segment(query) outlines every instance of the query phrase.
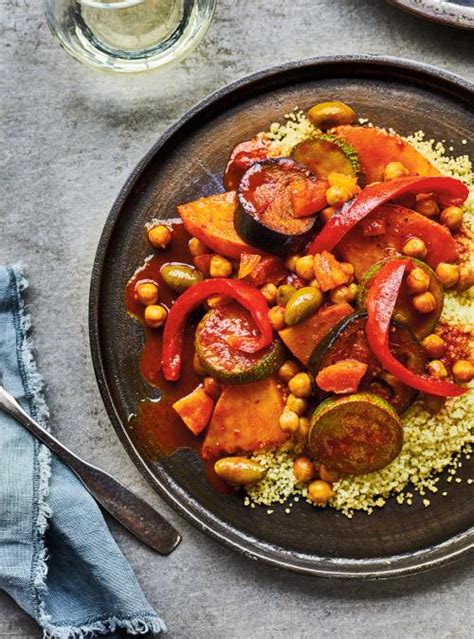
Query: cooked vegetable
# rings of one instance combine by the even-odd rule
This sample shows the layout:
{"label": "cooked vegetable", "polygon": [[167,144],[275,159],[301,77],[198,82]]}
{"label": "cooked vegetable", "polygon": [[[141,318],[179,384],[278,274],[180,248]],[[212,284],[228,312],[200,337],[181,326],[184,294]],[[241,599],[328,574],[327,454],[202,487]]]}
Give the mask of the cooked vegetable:
{"label": "cooked vegetable", "polygon": [[235,213],[234,222],[236,231],[243,240],[263,250],[274,254],[283,255],[296,251],[304,246],[312,236],[317,222],[317,217],[294,217],[291,191],[293,183],[302,181],[317,184],[317,178],[302,165],[288,158],[279,158],[253,164],[241,180],[238,192],[239,205]]}
{"label": "cooked vegetable", "polygon": [[233,271],[233,267],[231,262],[226,258],[222,256],[218,255],[212,255],[210,262],[209,273],[211,277],[217,277],[226,278],[231,276]]}
{"label": "cooked vegetable", "polygon": [[277,291],[277,295],[276,302],[281,306],[285,306],[290,298],[297,289],[291,285],[283,284],[278,287]]}
{"label": "cooked vegetable", "polygon": [[441,224],[446,226],[452,230],[456,230],[460,228],[463,222],[464,212],[462,208],[454,206],[449,206],[441,211],[439,220]]}
{"label": "cooked vegetable", "polygon": [[306,365],[314,349],[329,332],[345,317],[353,313],[353,308],[348,304],[338,304],[324,307],[311,317],[294,326],[280,330],[279,335],[283,342],[296,358]]}
{"label": "cooked vegetable", "polygon": [[299,417],[297,413],[285,407],[279,418],[279,425],[282,431],[286,433],[297,433],[299,426]]}
{"label": "cooked vegetable", "polygon": [[359,157],[362,172],[367,184],[384,180],[384,168],[391,162],[401,162],[409,173],[427,176],[440,175],[439,171],[427,161],[428,160],[399,136],[390,134],[383,130],[375,127],[341,126],[335,129],[334,134],[343,139],[354,148]]}
{"label": "cooked vegetable", "polygon": [[324,391],[339,394],[344,394],[357,392],[361,380],[366,373],[368,368],[367,364],[354,359],[347,359],[341,360],[322,369],[318,373],[316,377],[316,383],[318,387]]}
{"label": "cooked vegetable", "polygon": [[189,251],[193,257],[198,257],[209,253],[210,252],[208,247],[196,237],[192,237],[188,242]]}
{"label": "cooked vegetable", "polygon": [[256,287],[260,287],[268,283],[277,284],[287,277],[287,273],[283,261],[281,258],[274,256],[256,256],[261,258],[254,264],[254,266],[246,275],[241,278]]}
{"label": "cooked vegetable", "polygon": [[329,469],[345,474],[366,474],[382,469],[397,457],[401,450],[403,441],[403,430],[399,417],[391,406],[381,398],[370,393],[358,393],[335,399],[331,398],[323,402],[317,407],[312,416],[308,444],[309,449],[316,459],[321,462]]}
{"label": "cooked vegetable", "polygon": [[234,227],[234,213],[237,207],[237,197],[234,191],[200,198],[195,201],[178,206],[177,210],[187,231],[200,240],[211,249],[221,255],[232,258],[239,258],[242,253],[259,253],[260,251],[246,244],[239,236]]}
{"label": "cooked vegetable", "polygon": [[298,218],[311,216],[326,207],[327,203],[327,190],[329,185],[326,180],[321,179],[316,181],[302,179],[298,179],[290,184],[292,212],[293,216]]}
{"label": "cooked vegetable", "polygon": [[259,449],[280,446],[285,442],[288,436],[281,429],[279,425],[279,418],[284,406],[282,394],[275,379],[269,378],[258,382],[244,385],[233,385],[225,386],[214,410],[203,444],[201,454],[204,459],[215,459],[222,455],[231,455],[235,453],[251,453]]}
{"label": "cooked vegetable", "polygon": [[[386,257],[391,256],[395,253],[401,253],[407,239],[414,236],[422,238],[427,248],[427,254],[425,260],[434,270],[440,262],[456,262],[459,258],[456,242],[445,227],[415,212],[400,206],[391,204],[382,206],[372,213],[363,221],[355,226],[339,243],[337,249],[339,256],[353,264],[356,276],[359,280],[371,266]],[[382,222],[384,226],[384,232],[375,238],[366,234],[365,229],[372,224],[377,224]]]}
{"label": "cooked vegetable", "polygon": [[266,347],[272,342],[273,336],[272,329],[268,319],[268,307],[265,299],[259,290],[239,280],[221,279],[215,279],[198,283],[183,293],[176,301],[170,310],[163,337],[163,343],[162,360],[164,377],[169,381],[179,380],[181,366],[183,337],[185,325],[188,315],[211,295],[224,295],[232,298],[249,310],[260,333],[260,337],[229,336],[228,341],[231,346],[248,353],[254,353]]}
{"label": "cooked vegetable", "polygon": [[258,138],[239,143],[233,150],[226,166],[223,181],[226,191],[236,191],[243,175],[250,166],[257,161],[265,160],[268,155],[268,145],[265,140]]}
{"label": "cooked vegetable", "polygon": [[195,349],[204,370],[214,377],[224,382],[242,384],[266,378],[279,368],[284,360],[284,353],[279,341],[275,340],[267,347],[255,353],[246,353],[231,347],[227,338],[233,336],[253,338],[259,334],[249,311],[232,301],[207,313],[198,325],[195,335]]}
{"label": "cooked vegetable", "polygon": [[269,310],[268,315],[269,320],[273,330],[278,331],[282,330],[286,326],[284,316],[284,309],[279,306],[274,306]]}
{"label": "cooked vegetable", "polygon": [[167,286],[176,292],[181,293],[197,283],[203,280],[203,276],[200,271],[186,264],[172,263],[162,265],[160,270],[160,274]]}
{"label": "cooked vegetable", "polygon": [[317,282],[322,291],[327,291],[343,284],[348,283],[351,279],[351,273],[344,264],[340,263],[329,251],[324,251],[320,254],[314,255],[313,265],[314,275]]}
{"label": "cooked vegetable", "polygon": [[[407,177],[366,187],[347,205],[341,213],[334,216],[329,220],[313,241],[308,249],[308,253],[320,253],[325,250],[331,251],[352,228],[379,206],[393,199],[404,195],[428,192],[435,192],[442,205],[460,204],[465,201],[469,192],[467,186],[455,178],[441,177]],[[418,234],[423,240],[427,243],[425,238]]]}
{"label": "cooked vegetable", "polygon": [[299,143],[293,148],[291,156],[295,160],[306,166],[315,175],[319,178],[327,179],[330,174],[335,172],[345,175],[356,176],[359,171],[360,166],[357,154],[353,148],[342,139],[330,134],[325,134],[310,138]]}
{"label": "cooked vegetable", "polygon": [[310,376],[305,372],[298,372],[288,383],[288,388],[292,394],[299,398],[305,398],[309,397],[312,393],[312,384]]}
{"label": "cooked vegetable", "polygon": [[[378,360],[372,352],[367,341],[365,327],[367,319],[367,313],[359,312],[343,319],[315,348],[308,365],[316,378],[321,371],[339,362],[349,359],[354,359],[363,364],[367,365],[366,373],[360,381],[357,390],[370,392],[381,397],[390,403],[398,413],[403,413],[415,400],[418,394],[411,387],[404,384],[384,370]],[[390,347],[397,358],[405,363],[409,368],[417,373],[423,373],[427,362],[427,358],[423,348],[407,329],[400,325],[394,324],[390,333]],[[320,390],[320,397],[327,396]]]}
{"label": "cooked vegetable", "polygon": [[294,326],[314,314],[323,303],[323,295],[319,289],[312,287],[303,287],[293,293],[287,302],[284,315],[285,323],[289,326]]}
{"label": "cooked vegetable", "polygon": [[148,305],[145,309],[144,314],[144,318],[145,324],[151,328],[159,328],[163,326],[165,322],[167,317],[167,313],[166,309],[162,306],[158,305]]}
{"label": "cooked vegetable", "polygon": [[135,287],[135,295],[137,300],[142,304],[146,306],[152,304],[156,304],[159,296],[159,288],[157,283],[153,281],[149,280],[145,281],[138,281]]}
{"label": "cooked vegetable", "polygon": [[172,232],[167,226],[163,225],[158,225],[149,229],[147,234],[149,242],[156,248],[164,249],[168,246],[172,239]]}
{"label": "cooked vegetable", "polygon": [[[439,319],[443,308],[444,293],[443,288],[437,277],[430,267],[418,260],[411,258],[407,263],[404,279],[400,288],[394,311],[394,318],[402,324],[407,326],[417,338],[421,339],[431,333]],[[434,309],[428,313],[420,314],[413,304],[413,298],[408,287],[408,279],[415,270],[421,270],[428,278],[428,289],[434,300]],[[388,258],[370,267],[359,283],[357,302],[359,308],[365,308],[367,295],[376,275],[385,264],[394,258]]]}
{"label": "cooked vegetable", "polygon": [[468,390],[455,384],[413,372],[392,355],[389,343],[389,333],[391,317],[393,313],[408,260],[404,258],[399,258],[386,263],[376,275],[368,293],[366,302],[368,315],[365,330],[368,342],[373,352],[387,371],[391,373],[401,381],[415,389],[431,394],[445,397],[458,396],[463,394]]}
{"label": "cooked vegetable", "polygon": [[325,130],[336,126],[352,124],[357,118],[356,112],[348,105],[344,103],[336,101],[330,101],[328,102],[318,103],[308,110],[308,118],[315,127]]}
{"label": "cooked vegetable", "polygon": [[315,480],[309,484],[308,489],[308,497],[311,502],[321,505],[325,505],[330,499],[334,494],[331,486],[329,483],[322,480]]}
{"label": "cooked vegetable", "polygon": [[471,381],[474,377],[474,363],[468,360],[459,360],[454,363],[452,368],[452,372],[454,377],[457,382],[467,383]]}
{"label": "cooked vegetable", "polygon": [[266,473],[266,469],[256,462],[245,457],[228,457],[219,459],[214,465],[214,469],[217,475],[229,484],[238,485],[250,485],[256,483],[262,479]]}
{"label": "cooked vegetable", "polygon": [[202,386],[198,386],[194,391],[172,404],[174,409],[194,435],[199,435],[206,427],[210,421],[214,405],[212,398],[207,394]]}
{"label": "cooked vegetable", "polygon": [[425,194],[423,193],[416,196],[414,208],[416,211],[425,216],[430,218],[438,215],[440,210],[437,202],[435,198],[430,194]]}
{"label": "cooked vegetable", "polygon": [[303,483],[307,483],[311,481],[314,477],[316,473],[315,467],[313,463],[307,456],[301,456],[296,458],[293,465],[293,470],[296,481]]}

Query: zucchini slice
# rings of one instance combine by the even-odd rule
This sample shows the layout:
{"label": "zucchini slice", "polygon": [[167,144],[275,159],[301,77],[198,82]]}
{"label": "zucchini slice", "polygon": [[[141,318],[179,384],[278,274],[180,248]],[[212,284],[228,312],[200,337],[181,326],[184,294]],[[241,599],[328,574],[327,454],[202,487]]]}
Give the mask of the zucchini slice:
{"label": "zucchini slice", "polygon": [[275,158],[255,163],[249,168],[241,179],[238,191],[239,204],[234,215],[234,226],[240,238],[261,250],[276,255],[284,255],[301,250],[309,242],[317,228],[319,220],[317,216],[299,217],[294,216],[291,192],[291,185],[296,181],[310,181],[314,183],[318,180],[306,167],[288,158]]}
{"label": "zucchini slice", "polygon": [[[322,369],[344,359],[355,359],[363,363],[367,364],[368,368],[359,385],[359,390],[369,392],[378,396],[389,402],[396,411],[401,414],[414,402],[418,394],[416,390],[404,384],[392,375],[385,371],[369,347],[365,333],[365,324],[368,315],[364,312],[358,312],[342,320],[313,351],[308,366],[315,377]],[[427,362],[427,357],[425,351],[421,345],[408,329],[400,324],[393,322],[393,329],[390,335],[390,349],[393,354],[410,369],[419,374],[424,372]],[[318,396],[322,399],[329,396],[318,388]]]}
{"label": "zucchini slice", "polygon": [[319,178],[327,178],[330,173],[335,172],[354,177],[358,175],[360,168],[359,158],[355,150],[343,139],[330,134],[323,134],[318,136],[306,139],[296,145],[292,151],[291,157],[307,167]]}
{"label": "zucchini slice", "polygon": [[403,442],[403,429],[398,415],[390,405],[379,396],[369,393],[357,393],[343,397],[327,399],[318,406],[312,415],[308,441],[308,446],[317,461],[322,463],[329,469],[345,474],[365,474],[381,470],[399,455]]}
{"label": "zucchini slice", "polygon": [[[408,291],[406,285],[406,279],[409,273],[409,269],[406,271],[397,300],[394,312],[394,318],[401,324],[406,325],[418,339],[422,339],[432,332],[438,321],[443,308],[444,294],[444,290],[442,285],[435,273],[427,264],[414,258],[410,258],[416,268],[420,268],[426,272],[430,278],[430,285],[428,290],[433,294],[436,302],[436,307],[431,313],[425,314],[419,313],[412,304],[412,297]],[[360,281],[358,291],[357,304],[360,309],[365,309],[367,293],[375,276],[383,265],[392,258],[388,258],[377,263],[370,267]]]}
{"label": "zucchini slice", "polygon": [[241,384],[253,382],[267,378],[275,372],[283,362],[284,356],[284,351],[280,342],[276,340],[266,348],[256,353],[248,353],[232,348],[225,339],[229,335],[257,336],[258,332],[248,311],[238,304],[234,303],[228,303],[212,310],[205,315],[197,327],[195,337],[195,349],[200,362],[205,371],[213,377],[226,383]]}

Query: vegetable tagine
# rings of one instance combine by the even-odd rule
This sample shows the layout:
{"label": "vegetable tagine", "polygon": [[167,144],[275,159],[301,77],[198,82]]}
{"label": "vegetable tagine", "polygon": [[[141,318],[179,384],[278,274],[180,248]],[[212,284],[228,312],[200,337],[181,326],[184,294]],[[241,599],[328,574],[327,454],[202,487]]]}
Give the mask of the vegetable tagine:
{"label": "vegetable tagine", "polygon": [[282,503],[302,498],[317,506],[333,505],[350,517],[357,508],[371,512],[394,493],[399,503],[413,503],[409,484],[424,496],[427,490],[437,492],[438,472],[453,465],[472,440],[472,396],[467,385],[474,377],[472,353],[472,307],[469,290],[474,283],[474,270],[468,261],[473,217],[469,188],[472,184],[469,158],[446,158],[442,145],[425,141],[421,131],[407,139],[362,121],[349,105],[339,102],[325,102],[287,115],[284,124],[276,123],[230,150],[223,177],[223,192],[177,206],[179,221],[151,220],[144,232],[155,251],[136,272],[126,288],[127,311],[144,323],[146,340],[140,368],[146,380],[161,391],[160,401],[142,401],[133,425],[142,441],[155,442],[155,452],[167,455],[184,446],[199,450],[211,484],[223,492],[243,489],[246,505]]}

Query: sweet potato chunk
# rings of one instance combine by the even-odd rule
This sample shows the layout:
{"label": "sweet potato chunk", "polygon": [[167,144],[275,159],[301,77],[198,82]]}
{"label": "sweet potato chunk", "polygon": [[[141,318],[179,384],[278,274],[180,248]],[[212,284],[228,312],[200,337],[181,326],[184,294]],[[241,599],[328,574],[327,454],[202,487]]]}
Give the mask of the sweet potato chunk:
{"label": "sweet potato chunk", "polygon": [[283,398],[275,379],[269,378],[258,382],[242,385],[229,385],[224,388],[215,408],[203,445],[201,453],[204,459],[213,459],[222,455],[238,453],[250,453],[263,448],[279,446],[285,442],[288,436],[279,428],[279,418],[284,405]]}
{"label": "sweet potato chunk", "polygon": [[197,436],[206,428],[210,420],[214,406],[214,402],[200,385],[193,391],[173,404],[173,408],[178,414],[192,433]]}
{"label": "sweet potato chunk", "polygon": [[279,336],[291,352],[296,357],[306,366],[314,349],[320,342],[330,331],[337,324],[347,316],[353,313],[353,309],[350,304],[345,303],[322,307],[316,314],[305,320],[293,326],[284,329],[279,332]]}
{"label": "sweet potato chunk", "polygon": [[353,393],[357,392],[360,381],[365,374],[368,368],[367,364],[354,359],[345,359],[337,362],[322,369],[316,376],[316,383],[318,387],[327,392],[332,392],[339,394]]}
{"label": "sweet potato chunk", "polygon": [[350,275],[336,259],[332,254],[327,251],[324,251],[320,254],[315,254],[313,263],[314,273],[316,279],[322,291],[327,291],[344,284],[348,283],[350,279]]}
{"label": "sweet potato chunk", "polygon": [[[448,229],[440,224],[416,212],[399,205],[383,205],[367,216],[363,222],[356,225],[339,243],[337,247],[338,255],[353,265],[356,278],[360,279],[371,266],[384,258],[401,252],[402,248],[406,241],[412,237],[417,237],[423,240],[428,250],[425,260],[428,265],[435,269],[439,262],[457,262],[459,258],[456,243]],[[383,222],[383,228],[384,232],[376,236],[367,236],[366,229],[378,222]]]}
{"label": "sweet potato chunk", "polygon": [[237,234],[234,227],[234,213],[237,206],[237,195],[232,191],[206,197],[202,197],[195,201],[177,206],[177,210],[188,232],[199,239],[205,244],[219,254],[232,258],[239,258],[242,253],[262,253],[258,250],[246,244]]}
{"label": "sweet potato chunk", "polygon": [[376,127],[340,126],[334,129],[335,136],[344,138],[354,149],[358,154],[363,175],[367,184],[377,181],[383,181],[383,174],[385,166],[390,162],[400,162],[412,173],[424,176],[440,175],[439,171],[422,155],[407,142],[397,135],[392,135]]}

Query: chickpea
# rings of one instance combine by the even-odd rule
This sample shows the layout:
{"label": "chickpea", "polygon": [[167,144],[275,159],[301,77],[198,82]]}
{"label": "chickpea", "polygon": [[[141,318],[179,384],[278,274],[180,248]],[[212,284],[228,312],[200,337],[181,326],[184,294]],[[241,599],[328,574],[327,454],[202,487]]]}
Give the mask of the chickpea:
{"label": "chickpea", "polygon": [[435,272],[438,278],[444,287],[445,288],[451,288],[458,282],[459,278],[459,269],[458,265],[440,262],[436,268]]}
{"label": "chickpea", "polygon": [[346,302],[350,303],[356,300],[358,288],[356,284],[353,283],[348,286],[346,285],[341,285],[331,290],[329,295],[330,299],[334,304],[338,304]]}
{"label": "chickpea", "polygon": [[296,274],[304,280],[309,281],[314,278],[313,261],[313,255],[306,255],[308,256],[301,257],[296,260],[295,268]]}
{"label": "chickpea", "polygon": [[417,294],[426,292],[429,288],[430,284],[430,277],[428,273],[421,268],[415,267],[409,274],[406,281],[407,289],[410,294]]}
{"label": "chickpea", "polygon": [[211,398],[216,399],[220,396],[221,392],[221,387],[218,381],[211,377],[205,377],[204,382],[203,381],[205,391]]}
{"label": "chickpea", "polygon": [[345,273],[353,278],[354,274],[354,267],[351,263],[347,262],[340,262],[340,266]]}
{"label": "chickpea", "polygon": [[227,259],[219,255],[212,255],[210,262],[210,276],[216,278],[226,278],[231,276],[233,270],[232,263]]}
{"label": "chickpea", "polygon": [[137,301],[146,306],[156,304],[159,294],[159,289],[157,284],[153,282],[143,282],[137,284],[135,290],[135,294]]}
{"label": "chickpea", "polygon": [[464,212],[462,208],[455,206],[449,206],[441,211],[439,221],[450,229],[453,230],[459,229],[462,225]]}
{"label": "chickpea", "polygon": [[427,291],[427,292],[416,295],[412,298],[412,303],[415,308],[418,312],[422,314],[426,314],[430,313],[435,310],[436,306],[436,301],[434,296],[431,292]]}
{"label": "chickpea", "polygon": [[316,104],[308,111],[308,118],[315,127],[325,130],[335,126],[352,124],[356,120],[357,116],[356,112],[348,105],[344,103],[335,101]]}
{"label": "chickpea", "polygon": [[319,473],[320,479],[326,482],[330,483],[334,483],[340,479],[340,474],[336,471],[332,471],[327,468],[324,464],[320,464],[318,471]]}
{"label": "chickpea", "polygon": [[285,264],[286,268],[292,272],[296,272],[296,264],[300,256],[296,255],[291,255],[293,256],[288,256],[285,261]]}
{"label": "chickpea", "polygon": [[425,243],[420,238],[414,237],[407,241],[404,245],[402,249],[403,254],[412,257],[422,259],[426,257],[427,253],[427,249]]}
{"label": "chickpea", "polygon": [[260,290],[269,305],[271,306],[275,305],[276,301],[277,293],[277,288],[273,283],[269,283],[264,285]]}
{"label": "chickpea", "polygon": [[470,287],[474,285],[474,268],[467,266],[462,266],[459,271],[459,278],[457,284],[457,288],[461,291],[467,291]]}
{"label": "chickpea", "polygon": [[296,361],[292,360],[286,360],[280,368],[278,372],[278,376],[283,382],[287,383],[300,371],[300,367]]}
{"label": "chickpea", "polygon": [[168,246],[171,241],[172,237],[172,232],[167,226],[163,225],[159,225],[151,228],[148,232],[148,239],[152,246],[156,248],[164,249]]}
{"label": "chickpea", "polygon": [[302,416],[306,411],[308,407],[308,403],[306,399],[297,397],[291,393],[287,399],[286,403],[286,407],[291,411],[295,412],[298,416]]}
{"label": "chickpea", "polygon": [[314,478],[315,474],[315,468],[313,463],[307,456],[302,456],[295,459],[293,466],[293,470],[295,478],[299,483],[308,483]]}
{"label": "chickpea", "polygon": [[333,206],[329,206],[325,208],[320,212],[320,217],[325,223],[334,216],[337,211],[337,209]]}
{"label": "chickpea", "polygon": [[455,362],[452,368],[452,372],[454,377],[457,382],[466,383],[471,381],[474,377],[474,363],[468,360],[459,360]]}
{"label": "chickpea", "polygon": [[166,320],[167,316],[167,312],[165,308],[159,305],[148,305],[145,309],[144,318],[145,324],[152,328],[159,328],[163,326]]}
{"label": "chickpea", "polygon": [[312,384],[310,376],[304,372],[297,373],[289,382],[288,385],[290,392],[294,395],[299,398],[307,398],[311,396],[312,392]]}
{"label": "chickpea", "polygon": [[328,182],[331,187],[336,186],[346,188],[351,194],[352,197],[357,193],[359,189],[357,183],[357,178],[343,173],[335,172],[331,172],[327,177]]}
{"label": "chickpea", "polygon": [[444,363],[440,360],[435,359],[429,362],[427,367],[429,374],[436,378],[445,378],[448,376],[448,372]]}
{"label": "chickpea", "polygon": [[297,433],[298,439],[301,443],[306,444],[310,427],[310,420],[306,417],[300,417],[299,420],[298,430]]}
{"label": "chickpea", "polygon": [[308,497],[311,502],[318,504],[326,504],[329,500],[334,494],[331,485],[325,481],[321,480],[316,480],[309,484],[308,489]]}
{"label": "chickpea", "polygon": [[274,306],[269,310],[268,317],[273,330],[278,331],[282,330],[286,327],[284,316],[286,310],[282,307],[278,306]]}
{"label": "chickpea", "polygon": [[207,374],[202,365],[197,354],[195,353],[193,357],[193,369],[196,374],[203,377]]}
{"label": "chickpea", "polygon": [[207,246],[196,237],[192,237],[188,243],[188,247],[190,252],[193,257],[201,256],[210,252]]}
{"label": "chickpea", "polygon": [[231,298],[227,296],[221,295],[216,295],[218,294],[214,295],[209,296],[206,301],[208,307],[213,309],[227,302],[229,302]]}
{"label": "chickpea", "polygon": [[430,218],[438,215],[439,211],[439,207],[434,197],[430,194],[418,194],[416,198],[415,210],[420,213]]}
{"label": "chickpea", "polygon": [[281,414],[279,418],[279,425],[282,431],[287,432],[294,433],[298,430],[299,422],[299,418],[296,413],[285,408]]}
{"label": "chickpea", "polygon": [[424,407],[431,413],[436,414],[440,412],[444,407],[446,403],[446,397],[438,396],[426,393],[422,393],[422,399]]}
{"label": "chickpea", "polygon": [[351,199],[353,196],[352,192],[346,187],[344,186],[335,185],[328,188],[326,192],[326,197],[327,201],[330,206],[338,208]]}
{"label": "chickpea", "polygon": [[433,333],[427,336],[422,340],[422,344],[425,350],[430,357],[435,358],[439,358],[443,356],[446,350],[446,344],[444,340],[438,335]]}
{"label": "chickpea", "polygon": [[383,176],[384,181],[389,181],[408,175],[409,171],[401,162],[396,161],[390,162],[386,165],[384,169]]}

